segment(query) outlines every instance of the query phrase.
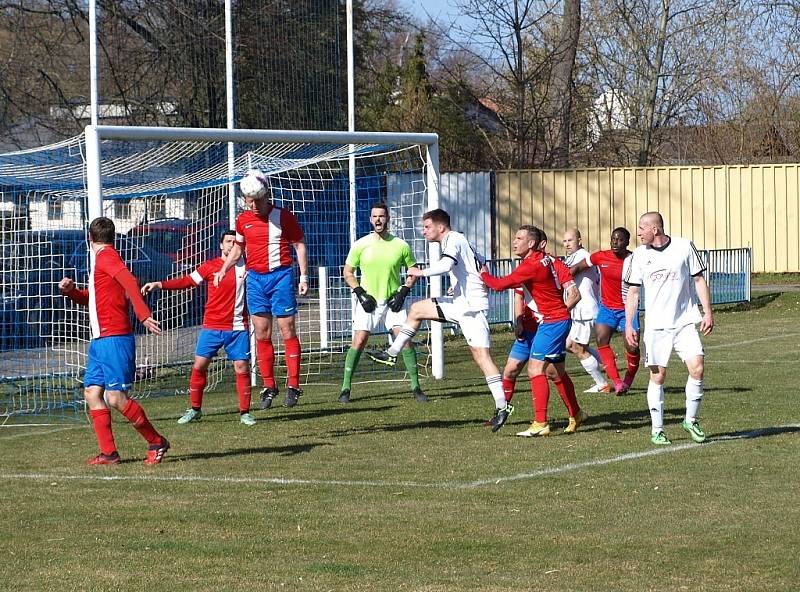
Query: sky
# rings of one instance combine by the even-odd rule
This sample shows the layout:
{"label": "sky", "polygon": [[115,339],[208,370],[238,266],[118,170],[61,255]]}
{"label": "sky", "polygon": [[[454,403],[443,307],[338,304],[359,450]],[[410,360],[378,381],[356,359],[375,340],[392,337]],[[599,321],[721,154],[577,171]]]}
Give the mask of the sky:
{"label": "sky", "polygon": [[448,14],[455,11],[447,0],[400,0],[397,6],[405,6],[413,14],[423,20],[427,20],[428,13],[436,19],[438,16],[447,18]]}

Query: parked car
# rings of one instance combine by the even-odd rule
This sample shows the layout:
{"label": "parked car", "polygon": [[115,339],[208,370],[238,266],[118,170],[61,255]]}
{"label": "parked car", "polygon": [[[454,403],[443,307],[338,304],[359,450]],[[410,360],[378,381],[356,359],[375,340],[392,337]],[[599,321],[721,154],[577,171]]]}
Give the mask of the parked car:
{"label": "parked car", "polygon": [[[87,285],[89,272],[89,257],[86,231],[79,229],[46,229],[2,235],[0,246],[0,350],[18,349],[43,346],[54,336],[65,333],[85,336],[86,327],[71,329],[76,320],[71,307],[60,293],[58,283],[62,277],[72,277],[81,287]],[[114,246],[140,283],[164,279],[173,271],[174,265],[171,260],[145,247],[138,246],[126,236],[117,234]],[[149,303],[152,307],[157,303],[152,299]]]}
{"label": "parked car", "polygon": [[148,221],[133,228],[126,234],[137,244],[159,253],[169,258],[178,264],[179,269],[190,271],[206,260],[219,255],[219,243],[223,232],[229,228],[227,222],[217,222],[211,225],[203,224],[196,220],[173,218]]}

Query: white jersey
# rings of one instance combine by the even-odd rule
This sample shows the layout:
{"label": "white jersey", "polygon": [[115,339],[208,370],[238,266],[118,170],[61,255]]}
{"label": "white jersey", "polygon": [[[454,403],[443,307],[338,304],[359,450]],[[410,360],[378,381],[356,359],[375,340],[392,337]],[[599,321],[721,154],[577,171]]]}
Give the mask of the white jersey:
{"label": "white jersey", "polygon": [[454,264],[449,274],[453,291],[453,304],[472,312],[489,311],[488,290],[480,276],[480,270],[485,262],[484,256],[459,232],[449,231],[441,242],[442,257],[452,259]]}
{"label": "white jersey", "polygon": [[589,268],[575,275],[574,279],[581,295],[581,299],[571,311],[571,317],[575,320],[592,320],[596,317],[598,310],[598,292],[600,279],[598,269],[591,264],[590,257],[590,253],[585,249],[581,247],[570,255],[566,256],[564,261],[567,266],[571,267],[583,259]]}
{"label": "white jersey", "polygon": [[673,329],[696,323],[702,320],[696,300],[693,277],[705,271],[706,267],[692,241],[678,237],[672,237],[666,246],[659,248],[643,245],[636,248],[633,253],[630,264],[623,274],[623,279],[627,284],[643,286],[645,303],[645,322],[647,330]]}

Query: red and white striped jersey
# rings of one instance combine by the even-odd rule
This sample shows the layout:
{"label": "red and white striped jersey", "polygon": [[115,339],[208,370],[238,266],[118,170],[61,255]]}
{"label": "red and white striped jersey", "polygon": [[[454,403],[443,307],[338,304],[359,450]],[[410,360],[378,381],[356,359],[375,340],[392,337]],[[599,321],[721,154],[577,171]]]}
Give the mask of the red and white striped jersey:
{"label": "red and white striped jersey", "polygon": [[219,257],[205,262],[187,276],[162,281],[161,285],[163,290],[176,290],[189,288],[200,285],[203,281],[207,281],[207,299],[204,312],[203,327],[207,329],[227,331],[234,330],[243,330],[247,328],[248,324],[245,295],[245,280],[246,272],[244,260],[240,259],[234,266],[230,268],[218,286],[214,286],[213,275],[222,268],[225,258]]}
{"label": "red and white striped jersey", "polygon": [[[116,250],[110,245],[105,245],[96,252],[94,266],[89,278],[88,293],[88,303],[92,336],[96,338],[131,334],[132,330],[125,287],[122,282],[126,280],[135,287],[136,281]],[[137,290],[130,294],[138,318],[142,320],[150,316],[150,312]]]}
{"label": "red and white striped jersey", "polygon": [[241,214],[236,220],[236,243],[246,249],[246,268],[260,273],[266,273],[280,267],[292,265],[291,245],[302,240],[304,236],[303,232],[294,214],[289,210],[275,206],[271,206],[270,210],[265,218],[253,211],[249,210]]}
{"label": "red and white striped jersey", "polygon": [[527,306],[531,309],[536,320],[542,323],[549,323],[571,319],[569,312],[563,300],[563,291],[575,282],[568,268],[562,261],[548,254],[532,250],[510,274],[502,278],[496,278],[487,273],[480,274],[483,280],[492,290],[502,290],[515,287],[521,287],[524,292],[524,296]]}

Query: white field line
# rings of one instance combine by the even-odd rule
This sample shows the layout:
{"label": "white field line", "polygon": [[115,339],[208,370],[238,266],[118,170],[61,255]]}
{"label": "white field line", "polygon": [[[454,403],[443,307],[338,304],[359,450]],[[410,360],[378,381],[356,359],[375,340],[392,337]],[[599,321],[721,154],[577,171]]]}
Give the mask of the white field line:
{"label": "white field line", "polygon": [[800,424],[790,424],[773,428],[761,429],[730,436],[723,436],[709,439],[703,444],[687,443],[581,462],[562,465],[519,474],[465,482],[437,482],[346,480],[336,480],[253,477],[228,477],[185,475],[168,476],[162,475],[102,475],[80,474],[30,473],[0,473],[0,481],[23,480],[77,481],[195,483],[239,484],[256,484],[294,486],[364,487],[371,488],[404,488],[466,490],[516,481],[531,480],[552,475],[557,475],[584,469],[625,462],[655,456],[680,452],[691,449],[700,450],[708,446],[743,439],[755,438],[774,433],[787,429],[800,429]]}

